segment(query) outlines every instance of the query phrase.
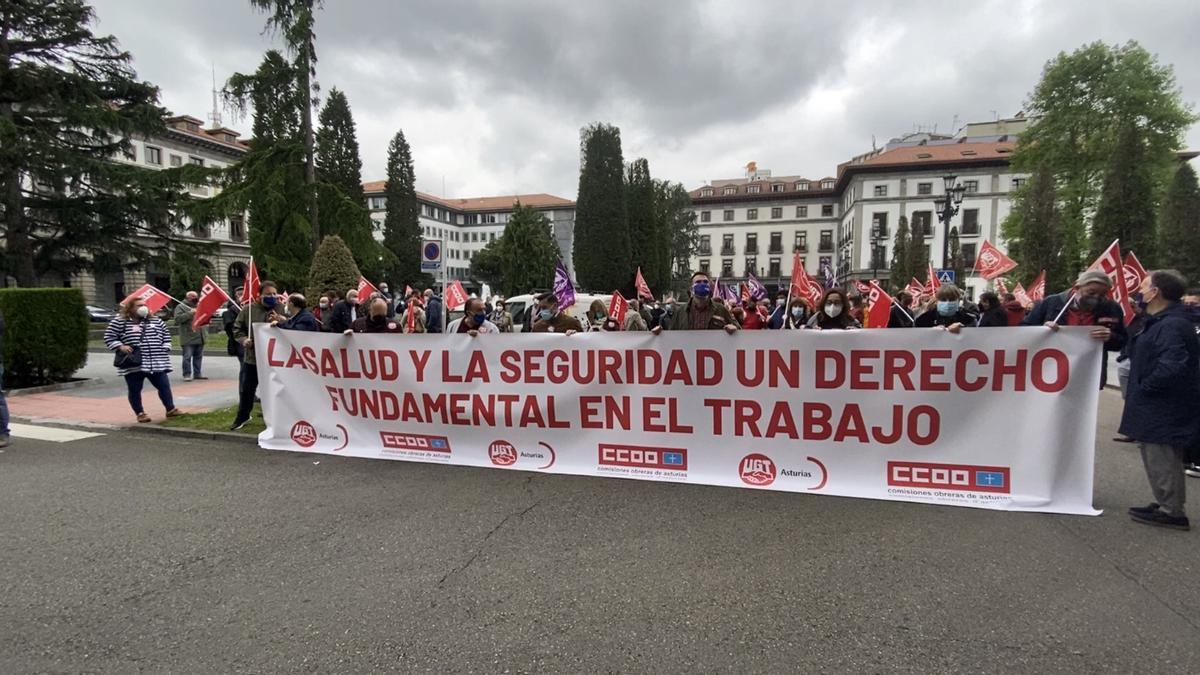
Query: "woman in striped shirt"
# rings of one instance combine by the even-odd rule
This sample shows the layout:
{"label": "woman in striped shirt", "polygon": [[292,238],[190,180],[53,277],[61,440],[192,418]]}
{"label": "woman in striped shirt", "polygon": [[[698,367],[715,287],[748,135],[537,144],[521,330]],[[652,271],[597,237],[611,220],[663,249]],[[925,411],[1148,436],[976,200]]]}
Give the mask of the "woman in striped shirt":
{"label": "woman in striped shirt", "polygon": [[151,418],[144,412],[141,394],[144,382],[148,380],[154,386],[165,409],[167,417],[175,417],[183,414],[174,404],[168,375],[171,371],[170,358],[171,337],[166,324],[161,320],[152,316],[143,299],[134,299],[123,306],[118,317],[109,324],[103,337],[108,348],[119,354],[137,354],[141,363],[118,366],[118,374],[124,376],[128,390],[128,400],[140,423],[150,422]]}

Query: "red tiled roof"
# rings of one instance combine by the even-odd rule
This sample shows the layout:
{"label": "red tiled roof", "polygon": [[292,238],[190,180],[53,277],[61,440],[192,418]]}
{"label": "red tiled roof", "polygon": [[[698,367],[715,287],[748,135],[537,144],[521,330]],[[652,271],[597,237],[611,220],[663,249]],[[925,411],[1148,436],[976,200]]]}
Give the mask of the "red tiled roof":
{"label": "red tiled roof", "polygon": [[976,161],[992,159],[1008,160],[1015,147],[1015,142],[985,142],[983,143],[957,143],[911,146],[895,148],[843,166],[860,166],[903,165],[925,163],[943,163],[957,161]]}
{"label": "red tiled roof", "polygon": [[[512,209],[515,203],[519,202],[523,205],[536,208],[567,207],[575,206],[573,201],[545,193],[466,198],[443,198],[418,191],[417,196],[420,200],[437,204],[453,210],[466,212],[477,211],[495,211]],[[363,183],[364,192],[368,194],[384,192],[387,181],[372,181]]]}

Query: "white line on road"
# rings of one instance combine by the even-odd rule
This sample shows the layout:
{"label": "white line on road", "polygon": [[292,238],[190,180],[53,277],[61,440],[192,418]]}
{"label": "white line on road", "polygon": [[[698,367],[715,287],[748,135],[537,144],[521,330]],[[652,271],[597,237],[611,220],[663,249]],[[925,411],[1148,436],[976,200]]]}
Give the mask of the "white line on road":
{"label": "white line on road", "polygon": [[60,428],[13,423],[10,426],[11,435],[20,438],[63,443],[97,437],[105,434]]}

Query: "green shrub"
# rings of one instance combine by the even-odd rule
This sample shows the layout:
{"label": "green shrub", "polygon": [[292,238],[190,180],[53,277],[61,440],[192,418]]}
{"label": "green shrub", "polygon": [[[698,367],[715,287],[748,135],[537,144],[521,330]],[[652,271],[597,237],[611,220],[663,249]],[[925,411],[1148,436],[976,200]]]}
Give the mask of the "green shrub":
{"label": "green shrub", "polygon": [[337,292],[342,297],[348,290],[358,287],[360,272],[351,252],[341,237],[334,235],[325,237],[314,255],[310,270],[306,292],[311,305],[315,305],[319,295],[331,291]]}
{"label": "green shrub", "polygon": [[5,321],[4,347],[5,381],[15,386],[30,386],[67,380],[86,363],[89,324],[82,293],[79,289],[63,288],[14,288],[0,290],[0,309]]}

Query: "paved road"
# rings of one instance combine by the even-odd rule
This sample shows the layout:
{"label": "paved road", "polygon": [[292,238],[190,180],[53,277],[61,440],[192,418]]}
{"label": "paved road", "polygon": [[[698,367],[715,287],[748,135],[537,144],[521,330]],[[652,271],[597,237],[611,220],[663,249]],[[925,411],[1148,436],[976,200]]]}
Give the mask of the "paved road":
{"label": "paved road", "polygon": [[[1122,513],[1127,505],[1150,501],[1133,449],[1109,442],[1111,423],[1101,424],[1096,503],[1108,513],[1098,518],[1003,513],[851,499],[313,456],[128,433],[63,443],[20,440],[0,456],[0,672],[359,672],[387,670],[455,672],[570,672],[1023,671],[1200,672],[1200,532],[1180,533],[1134,525]],[[1117,396],[1104,393],[1103,416],[1115,416]]]}

